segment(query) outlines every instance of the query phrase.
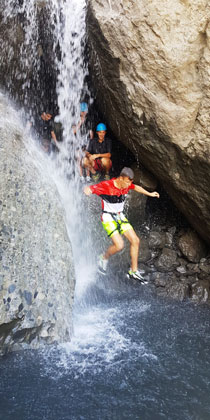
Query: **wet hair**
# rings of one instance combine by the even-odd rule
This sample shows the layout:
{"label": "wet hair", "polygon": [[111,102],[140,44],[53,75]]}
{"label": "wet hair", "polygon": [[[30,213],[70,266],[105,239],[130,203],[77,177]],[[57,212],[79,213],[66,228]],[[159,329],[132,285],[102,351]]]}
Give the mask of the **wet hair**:
{"label": "wet hair", "polygon": [[134,178],[134,173],[132,169],[127,167],[125,167],[121,170],[120,175],[121,176],[127,177],[131,180],[135,179]]}

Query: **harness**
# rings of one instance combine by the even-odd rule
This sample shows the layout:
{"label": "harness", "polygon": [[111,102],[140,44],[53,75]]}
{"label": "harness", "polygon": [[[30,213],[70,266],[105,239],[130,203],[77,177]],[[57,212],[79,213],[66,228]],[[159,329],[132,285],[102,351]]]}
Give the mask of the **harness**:
{"label": "harness", "polygon": [[121,227],[122,223],[129,223],[129,221],[128,220],[122,221],[121,220],[121,225],[119,222],[117,218],[117,217],[119,213],[114,213],[103,210],[102,209],[102,213],[106,213],[110,215],[111,215],[112,219],[117,223],[117,227],[107,236],[109,237],[116,231],[118,231],[120,234],[121,230]]}

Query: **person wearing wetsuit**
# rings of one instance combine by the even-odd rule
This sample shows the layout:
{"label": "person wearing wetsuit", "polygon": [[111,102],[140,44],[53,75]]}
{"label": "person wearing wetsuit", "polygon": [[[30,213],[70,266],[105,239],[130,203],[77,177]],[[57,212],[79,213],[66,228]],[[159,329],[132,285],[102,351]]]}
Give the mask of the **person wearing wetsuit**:
{"label": "person wearing wetsuit", "polygon": [[128,277],[139,280],[143,283],[147,283],[146,282],[138,269],[138,261],[139,245],[140,241],[133,228],[123,213],[124,204],[125,198],[129,191],[132,190],[150,197],[154,197],[159,198],[159,192],[149,192],[140,186],[133,184],[134,173],[133,173],[132,169],[125,167],[121,171],[119,176],[108,181],[104,181],[94,185],[84,187],[84,193],[88,196],[92,194],[95,194],[101,197],[102,201],[102,212],[101,219],[103,227],[112,241],[112,243],[104,254],[99,256],[99,260],[98,267],[101,274],[106,274],[108,259],[113,255],[122,250],[124,246],[124,242],[121,235],[124,235],[130,243],[131,267],[128,273]]}

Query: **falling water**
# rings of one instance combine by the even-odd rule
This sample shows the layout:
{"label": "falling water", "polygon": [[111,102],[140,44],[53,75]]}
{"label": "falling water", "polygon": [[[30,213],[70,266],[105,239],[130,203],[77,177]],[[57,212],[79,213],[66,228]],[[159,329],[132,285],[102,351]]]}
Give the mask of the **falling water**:
{"label": "falling water", "polygon": [[[52,75],[50,79],[52,85],[53,74],[56,73],[56,100],[58,112],[55,120],[62,125],[63,133],[63,141],[60,145],[60,153],[44,164],[43,171],[48,169],[49,175],[53,177],[61,197],[66,213],[66,222],[74,252],[75,266],[77,277],[76,295],[85,289],[89,279],[93,279],[93,264],[94,254],[91,250],[89,224],[87,219],[85,227],[85,215],[81,188],[79,180],[78,164],[76,158],[78,148],[84,141],[79,132],[74,136],[71,125],[78,123],[80,116],[80,101],[92,102],[85,81],[87,70],[84,60],[84,51],[86,40],[86,0],[49,0],[41,3],[36,0],[23,0],[14,4],[14,0],[10,0],[5,8],[5,21],[17,20],[19,16],[24,16],[24,28],[25,38],[20,50],[21,76],[24,80],[22,87],[25,105],[30,106],[31,100],[30,80],[28,76],[29,69],[33,68],[34,77],[36,81],[37,90],[35,94],[36,102],[35,111],[39,116],[47,103],[46,97],[42,100],[43,91],[41,94],[41,101],[37,99],[43,86],[40,81],[43,56],[48,52],[42,48],[43,41],[40,37],[40,30],[47,37],[50,50],[51,61],[48,66],[53,65],[54,69],[48,72]],[[48,104],[53,104],[54,98],[48,97]],[[12,62],[13,55],[11,51],[10,60]],[[12,86],[7,86],[11,90]]]}

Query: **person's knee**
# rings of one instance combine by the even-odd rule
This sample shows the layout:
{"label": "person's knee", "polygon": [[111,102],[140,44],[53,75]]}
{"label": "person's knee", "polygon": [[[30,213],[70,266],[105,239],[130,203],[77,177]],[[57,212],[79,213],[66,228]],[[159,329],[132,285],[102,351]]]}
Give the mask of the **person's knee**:
{"label": "person's knee", "polygon": [[111,164],[111,159],[109,158],[102,158],[101,161],[102,166],[106,168],[110,168],[112,163]]}
{"label": "person's knee", "polygon": [[132,244],[135,246],[139,247],[140,243],[140,238],[135,234],[132,239]]}
{"label": "person's knee", "polygon": [[124,242],[122,239],[115,244],[117,251],[118,252],[120,252],[124,247]]}
{"label": "person's knee", "polygon": [[87,158],[83,158],[82,163],[82,164],[84,167],[88,167],[89,165],[89,160]]}

